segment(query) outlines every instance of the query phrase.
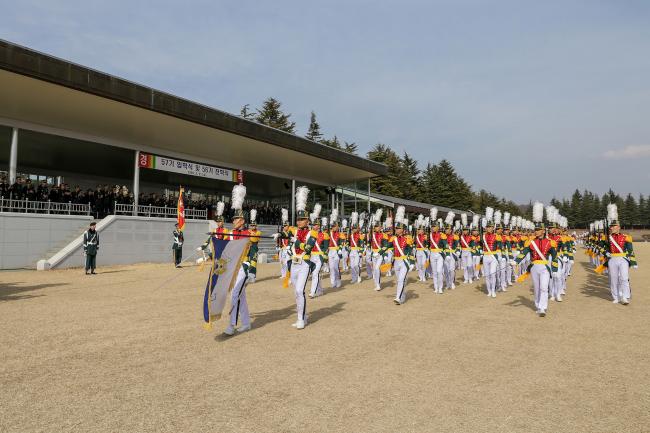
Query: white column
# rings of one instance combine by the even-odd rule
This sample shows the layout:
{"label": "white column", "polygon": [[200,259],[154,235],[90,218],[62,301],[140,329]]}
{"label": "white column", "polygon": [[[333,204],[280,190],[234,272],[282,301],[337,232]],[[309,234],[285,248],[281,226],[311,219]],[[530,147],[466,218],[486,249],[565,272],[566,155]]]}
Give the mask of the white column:
{"label": "white column", "polygon": [[12,132],[9,163],[9,181],[10,185],[16,183],[17,169],[17,163],[18,141],[18,128],[13,128]]}
{"label": "white column", "polygon": [[295,211],[295,194],[296,190],[295,179],[292,179],[291,184],[291,224],[294,225],[296,224]]}
{"label": "white column", "polygon": [[371,205],[370,194],[370,177],[368,180],[368,188],[367,190],[368,196],[367,211],[370,216]]}
{"label": "white column", "polygon": [[136,149],[135,153],[135,157],[134,176],[132,190],[134,195],[134,199],[133,216],[137,216],[138,201],[139,195],[139,172],[140,174],[139,165],[139,161],[140,151]]}

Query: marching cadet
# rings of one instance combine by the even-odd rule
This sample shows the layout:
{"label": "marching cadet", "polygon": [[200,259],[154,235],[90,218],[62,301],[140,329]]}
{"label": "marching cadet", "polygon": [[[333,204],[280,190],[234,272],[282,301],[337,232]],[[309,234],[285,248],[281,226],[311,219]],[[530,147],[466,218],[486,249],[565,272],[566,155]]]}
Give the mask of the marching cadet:
{"label": "marching cadet", "polygon": [[257,209],[250,209],[250,221],[247,232],[250,242],[249,251],[247,257],[247,262],[249,265],[249,282],[253,284],[256,280],[256,270],[259,247],[259,240],[262,232],[257,229],[257,224],[256,219],[257,213]]}
{"label": "marching cadet", "polygon": [[[511,257],[514,258],[518,257],[520,248],[520,242],[521,240],[518,227],[521,222],[521,217],[515,216],[517,217],[512,217],[509,235],[510,249]],[[519,276],[519,265],[510,267],[510,274],[508,278],[509,284],[512,280],[512,279],[516,280]]]}
{"label": "marching cadet", "polygon": [[[347,272],[349,269],[349,246],[348,231],[349,233],[348,220],[343,218],[342,222],[340,236],[340,259],[342,263],[343,272]],[[340,286],[340,276],[339,278],[339,288]]]}
{"label": "marching cadet", "polygon": [[444,284],[447,289],[455,289],[455,285],[456,249],[457,248],[456,237],[453,232],[453,228],[455,213],[451,211],[449,211],[445,219],[445,227],[446,245],[444,249]]}
{"label": "marching cadet", "polygon": [[339,229],[338,218],[338,209],[334,208],[331,213],[330,218],[329,240],[328,244],[329,246],[327,254],[329,267],[330,280],[332,288],[337,288],[341,286],[340,262],[341,258],[340,244],[343,240],[343,237]]}
{"label": "marching cadet", "polygon": [[228,234],[228,230],[224,226],[225,221],[224,218],[223,213],[225,205],[223,201],[219,201],[216,206],[216,216],[214,219],[216,223],[216,227],[213,232],[216,236],[216,238],[222,240],[227,238],[226,234]]}
{"label": "marching cadet", "polygon": [[281,214],[282,228],[281,232],[285,234],[285,236],[278,237],[278,249],[279,247],[278,255],[279,260],[281,264],[281,274],[280,279],[285,279],[287,275],[289,268],[289,263],[291,258],[289,248],[289,230],[290,228],[288,218],[288,210],[284,208],[281,210]]}
{"label": "marching cadet", "polygon": [[601,252],[606,258],[604,265],[608,267],[610,287],[613,303],[629,304],[631,296],[631,291],[629,281],[629,267],[636,269],[638,265],[635,258],[631,236],[620,233],[621,228],[618,218],[617,204],[610,204],[607,206],[609,226],[609,233],[603,234],[601,238],[600,245]]}
{"label": "marching cadet", "polygon": [[494,232],[495,227],[495,223],[492,219],[495,213],[493,208],[487,206],[485,220],[485,232],[482,237],[481,242],[481,247],[483,259],[483,273],[485,277],[487,294],[488,297],[496,298],[498,265],[498,255],[500,255],[501,245],[501,237]]}
{"label": "marching cadet", "polygon": [[182,246],[184,241],[184,237],[183,233],[179,228],[179,223],[175,223],[175,228],[173,232],[173,243],[172,247],[174,262],[176,268],[180,268],[182,259]]}
{"label": "marching cadet", "polygon": [[361,256],[364,241],[360,231],[359,214],[356,212],[352,212],[351,217],[351,233],[349,239],[350,252],[349,255],[351,278],[351,283],[361,283],[362,279],[360,274]]}
{"label": "marching cadet", "polygon": [[[390,239],[394,233],[393,220],[392,216],[388,215],[384,223],[384,231],[386,239]],[[388,249],[384,257],[384,264],[388,265],[386,274],[387,278],[392,276],[393,252],[392,249]]]}
{"label": "marching cadet", "polygon": [[554,206],[547,206],[546,211],[547,219],[549,223],[549,232],[546,236],[555,242],[556,253],[559,257],[557,265],[558,267],[558,271],[553,273],[549,286],[550,294],[549,293],[551,299],[558,302],[562,302],[562,262],[560,258],[562,253],[563,246],[559,232],[558,223],[559,212]]}
{"label": "marching cadet", "polygon": [[447,242],[446,235],[440,232],[440,221],[436,220],[438,209],[434,207],[430,211],[430,220],[431,226],[428,238],[429,250],[429,264],[433,280],[434,293],[443,294],[444,265],[445,259],[445,248],[447,248]]}
{"label": "marching cadet", "polygon": [[311,263],[311,287],[309,297],[312,298],[323,295],[323,290],[320,273],[323,265],[327,263],[327,257],[326,252],[328,251],[329,237],[326,231],[321,228],[327,226],[327,220],[324,216],[321,223],[320,216],[321,206],[316,203],[314,210],[310,216],[312,222],[310,236],[314,236],[313,250],[309,259]]}
{"label": "marching cadet", "polygon": [[543,221],[544,208],[543,204],[539,202],[535,202],[533,206],[533,219],[535,226],[534,238],[530,239],[525,242],[524,247],[514,262],[520,264],[527,254],[530,254],[531,260],[531,265],[527,273],[532,277],[534,289],[534,299],[537,310],[537,314],[541,317],[545,317],[548,306],[548,293],[551,274],[557,272],[557,255],[556,251],[557,245],[554,240],[550,239],[545,236],[545,227]]}
{"label": "marching cadet", "polygon": [[469,232],[469,229],[466,212],[461,214],[462,232],[459,237],[459,240],[461,252],[461,261],[464,279],[463,284],[471,283],[473,279],[474,267],[473,259],[472,255],[474,247],[474,242]]}
{"label": "marching cadet", "polygon": [[310,260],[310,256],[318,237],[318,232],[311,230],[308,225],[309,217],[306,206],[309,190],[306,186],[302,186],[296,189],[296,210],[297,226],[293,235],[294,240],[291,244],[292,261],[291,268],[291,277],[294,286],[297,309],[297,321],[292,325],[299,330],[304,329],[307,323],[305,290],[307,279],[315,266]]}
{"label": "marching cadet", "polygon": [[[250,318],[245,289],[251,277],[249,272],[251,265],[250,261],[245,261],[241,265],[231,292],[231,304],[229,325],[223,333],[227,335],[233,335],[238,322],[241,320],[241,326],[236,330],[239,332],[245,332],[251,329]],[[236,240],[248,238],[248,232],[245,228],[245,218],[243,210],[243,205],[246,194],[246,186],[239,184],[233,187],[231,205],[234,212],[232,222],[232,230],[229,236],[229,240]],[[246,253],[246,257],[250,257],[250,248]]]}
{"label": "marching cadet", "polygon": [[496,287],[498,291],[507,291],[506,274],[506,269],[508,265],[507,259],[504,253],[505,246],[504,244],[502,220],[502,214],[500,210],[494,210],[494,216],[495,232],[499,239],[499,247],[496,252],[497,262]]}
{"label": "marching cadet", "polygon": [[370,243],[372,263],[372,273],[375,286],[374,291],[381,291],[381,266],[384,260],[384,256],[383,251],[387,244],[388,239],[386,235],[382,230],[382,225],[381,218],[382,210],[378,209],[374,216],[373,227],[373,231],[370,235]]}
{"label": "marching cadet", "polygon": [[480,215],[473,215],[473,220],[471,225],[472,229],[471,232],[472,262],[473,266],[470,281],[478,281],[480,278],[480,266],[482,254],[481,247],[481,240],[479,228],[480,220]]}
{"label": "marching cadet", "polygon": [[425,231],[425,223],[423,215],[420,214],[415,224],[417,232],[414,240],[415,244],[416,253],[415,253],[418,276],[420,282],[426,282],[426,272],[428,257],[428,246],[427,235]]}
{"label": "marching cadet", "polygon": [[85,274],[95,274],[96,262],[96,258],[97,252],[99,248],[99,237],[96,231],[96,224],[94,221],[90,223],[89,228],[84,234],[83,239],[83,251],[86,258],[85,263]]}
{"label": "marching cadet", "polygon": [[511,263],[515,256],[512,255],[512,242],[510,230],[510,218],[511,216],[509,212],[504,212],[503,217],[502,243],[503,249],[502,254],[505,258],[504,274],[505,274],[504,282],[503,286],[505,292],[507,286],[512,286],[513,266],[509,263]]}
{"label": "marching cadet", "polygon": [[405,210],[404,206],[399,206],[395,215],[395,234],[391,236],[385,245],[383,251],[393,250],[394,268],[397,282],[396,287],[396,295],[394,302],[397,306],[404,303],[406,299],[406,287],[408,276],[408,271],[413,268],[412,259],[412,251],[413,241],[409,235],[405,234],[405,231],[408,226],[408,220],[405,219]]}

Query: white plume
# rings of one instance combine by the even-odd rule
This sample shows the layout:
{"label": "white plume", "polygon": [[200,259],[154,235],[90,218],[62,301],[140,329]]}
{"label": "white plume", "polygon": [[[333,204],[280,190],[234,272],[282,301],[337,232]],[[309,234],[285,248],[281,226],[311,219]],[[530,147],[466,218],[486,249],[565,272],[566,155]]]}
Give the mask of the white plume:
{"label": "white plume", "polygon": [[342,229],[346,230],[348,225],[348,221],[347,219],[343,219],[342,222]]}
{"label": "white plume", "polygon": [[449,211],[445,219],[445,224],[450,225],[452,226],[455,215],[455,213],[451,211]]}
{"label": "white plume", "polygon": [[403,206],[398,206],[398,207],[395,214],[395,221],[398,223],[402,223],[404,219],[405,215],[405,207]]}
{"label": "white plume", "polygon": [[339,213],[338,208],[333,208],[331,213],[330,216],[330,221],[332,224],[338,220]]}
{"label": "white plume", "polygon": [[554,206],[550,205],[545,208],[546,212],[546,217],[547,221],[552,222],[554,222],[555,210]]}
{"label": "white plume", "polygon": [[462,213],[461,216],[461,220],[463,227],[467,227],[468,218],[466,213]]}
{"label": "white plume", "polygon": [[315,204],[313,212],[310,215],[310,219],[312,222],[319,218],[322,207],[319,203]]}
{"label": "white plume", "polygon": [[477,229],[478,229],[479,225],[480,216],[476,214],[473,215],[472,226]]}
{"label": "white plume", "polygon": [[589,227],[590,227],[590,231],[593,232],[595,230],[594,226],[595,228],[595,224],[592,222]]}
{"label": "white plume", "polygon": [[251,222],[255,222],[256,221],[257,211],[256,209],[251,209],[250,212],[250,220]]}
{"label": "white plume", "polygon": [[501,211],[499,210],[495,210],[494,213],[494,221],[495,225],[501,223]]}
{"label": "white plume", "polygon": [[485,214],[485,218],[489,221],[493,219],[494,215],[494,209],[491,207],[486,207]]}
{"label": "white plume", "polygon": [[283,223],[286,222],[288,222],[288,211],[286,208],[282,208],[281,211],[281,218]]}
{"label": "white plume", "polygon": [[304,211],[306,210],[307,200],[309,193],[309,189],[305,186],[301,186],[296,189],[295,199],[296,197],[296,210],[299,211]]}
{"label": "white plume", "polygon": [[611,203],[607,205],[607,218],[610,222],[614,220],[618,220],[618,214],[617,205]]}
{"label": "white plume", "polygon": [[461,227],[461,222],[458,220],[456,220],[454,225],[455,229],[455,230],[459,230]]}
{"label": "white plume", "polygon": [[239,184],[233,187],[232,194],[231,207],[238,210],[242,209],[244,201],[246,194],[246,186]]}
{"label": "white plume", "polygon": [[[488,222],[487,218],[482,218],[481,223],[483,229],[485,229],[487,226],[487,220]],[[487,212],[486,213],[487,215]]]}
{"label": "white plume", "polygon": [[424,220],[424,225],[425,227],[429,227],[430,223],[430,218],[428,215]]}
{"label": "white plume", "polygon": [[430,219],[431,221],[435,221],[437,217],[438,211],[437,207],[432,207],[430,210]]}
{"label": "white plume", "polygon": [[503,222],[505,226],[509,225],[510,221],[511,214],[508,212],[504,212],[503,217]]}
{"label": "white plume", "polygon": [[374,221],[372,222],[376,223],[381,222],[382,212],[383,214],[383,209],[380,208],[376,210],[374,216]]}
{"label": "white plume", "polygon": [[216,206],[216,215],[218,216],[222,216],[223,214],[224,209],[225,205],[224,202],[220,201],[219,201]]}
{"label": "white plume", "polygon": [[351,222],[352,226],[354,226],[358,224],[359,216],[358,212],[352,212],[351,215]]}
{"label": "white plume", "polygon": [[365,218],[363,217],[361,217],[359,221],[359,226],[362,230],[364,228],[365,224]]}
{"label": "white plume", "polygon": [[391,227],[393,224],[393,218],[391,216],[387,216],[385,222],[384,226],[387,227]]}
{"label": "white plume", "polygon": [[322,217],[321,220],[321,225],[323,228],[324,230],[328,225],[328,221],[327,217]]}
{"label": "white plume", "polygon": [[421,214],[419,214],[417,220],[415,221],[415,225],[416,229],[424,226],[425,220],[423,215]]}
{"label": "white plume", "polygon": [[544,207],[543,203],[536,201],[533,205],[532,216],[533,222],[537,222],[538,223],[543,221],[544,211]]}
{"label": "white plume", "polygon": [[437,221],[438,226],[441,228],[443,227],[443,222],[442,218],[438,218]]}

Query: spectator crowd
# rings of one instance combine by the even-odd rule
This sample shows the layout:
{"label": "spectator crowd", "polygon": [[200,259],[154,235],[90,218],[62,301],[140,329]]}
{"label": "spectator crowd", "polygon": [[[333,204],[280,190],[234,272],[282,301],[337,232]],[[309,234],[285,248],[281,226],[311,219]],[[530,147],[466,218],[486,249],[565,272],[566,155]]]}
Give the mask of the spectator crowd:
{"label": "spectator crowd", "polygon": [[[34,182],[29,178],[18,176],[13,184],[8,183],[6,176],[1,176],[0,181],[0,197],[5,199],[36,201],[58,203],[89,204],[94,217],[100,219],[115,212],[115,204],[134,204],[134,194],[125,186],[102,184],[94,188],[83,189],[77,185],[73,187],[66,183],[58,185],[51,185],[45,180]],[[251,209],[257,209],[257,220],[258,224],[280,225],[280,206],[261,202],[249,201],[243,206],[247,219]],[[140,193],[138,197],[139,205],[157,207],[177,207],[177,196],[153,193],[148,194]],[[208,219],[213,217],[213,208],[217,204],[202,199],[192,200],[192,193],[186,193],[184,197],[185,209],[208,210]],[[230,208],[229,203],[226,203],[224,213],[227,220],[231,219],[234,212]]]}

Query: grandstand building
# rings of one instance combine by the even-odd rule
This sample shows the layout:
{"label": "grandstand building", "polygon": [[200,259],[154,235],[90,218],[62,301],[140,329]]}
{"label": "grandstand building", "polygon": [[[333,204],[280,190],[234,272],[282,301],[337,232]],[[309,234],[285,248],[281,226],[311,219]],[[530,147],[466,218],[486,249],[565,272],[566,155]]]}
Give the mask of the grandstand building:
{"label": "grandstand building", "polygon": [[[42,195],[16,197],[4,194],[0,203],[0,269],[38,267],[43,268],[81,266],[79,236],[92,218],[104,217],[98,225],[103,243],[97,263],[111,264],[170,260],[171,232],[174,223],[165,217],[176,215],[173,206],[157,206],[149,200],[155,194],[167,205],[173,202],[181,185],[189,192],[188,199],[198,207],[188,223],[186,245],[198,244],[205,236],[213,202],[228,198],[234,182],[243,182],[247,188],[247,197],[255,207],[291,206],[295,185],[307,184],[312,191],[311,201],[318,201],[327,209],[333,205],[343,207],[343,213],[370,208],[369,179],[388,172],[384,165],[160,91],[4,41],[0,40],[0,168],[10,186],[20,179],[36,186],[42,184],[51,188],[62,183],[85,192],[102,185],[121,188],[108,204],[92,205],[81,200],[45,200]],[[57,190],[57,197],[70,197]],[[353,195],[340,193],[342,187]],[[150,202],[142,205],[143,197]]]}

